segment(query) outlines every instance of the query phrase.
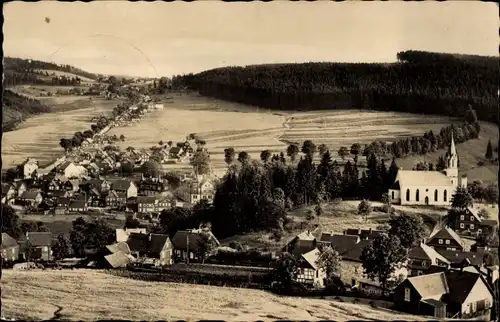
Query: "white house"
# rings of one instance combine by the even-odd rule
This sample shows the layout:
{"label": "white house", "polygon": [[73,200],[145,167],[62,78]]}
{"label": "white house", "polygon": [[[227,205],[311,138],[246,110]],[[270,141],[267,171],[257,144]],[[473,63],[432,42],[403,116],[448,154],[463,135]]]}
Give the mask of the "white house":
{"label": "white house", "polygon": [[298,272],[296,278],[297,282],[305,284],[309,284],[315,287],[320,288],[324,288],[324,282],[326,275],[324,269],[318,267],[317,262],[322,253],[316,248],[304,254],[303,253],[299,261],[298,268]]}
{"label": "white house", "polygon": [[68,161],[59,166],[57,170],[61,173],[67,178],[81,177],[82,176],[86,174],[86,170],[83,166],[75,165],[72,161]]}
{"label": "white house", "polygon": [[21,164],[22,169],[24,178],[30,178],[33,174],[34,172],[38,170],[38,161],[34,160],[36,159],[29,158]]}
{"label": "white house", "polygon": [[198,178],[190,184],[190,203],[194,204],[203,199],[205,199],[212,203],[214,197],[215,191],[215,186],[213,182],[210,178],[206,178],[202,176],[198,176]]}
{"label": "white house", "polygon": [[451,204],[452,197],[458,187],[467,187],[467,176],[462,176],[459,181],[458,172],[458,157],[452,133],[451,142],[447,164],[447,168],[444,172],[436,171],[427,171],[399,170],[395,181],[389,189],[389,197],[392,203],[404,205],[426,205],[447,206]]}

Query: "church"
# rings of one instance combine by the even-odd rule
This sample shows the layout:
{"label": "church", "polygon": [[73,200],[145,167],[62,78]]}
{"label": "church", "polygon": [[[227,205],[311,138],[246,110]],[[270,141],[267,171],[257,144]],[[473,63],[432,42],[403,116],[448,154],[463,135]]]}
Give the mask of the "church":
{"label": "church", "polygon": [[399,169],[396,179],[389,189],[389,196],[391,203],[403,205],[426,205],[447,206],[451,205],[452,197],[458,187],[467,187],[467,178],[464,174],[459,180],[458,171],[458,157],[454,141],[453,134],[452,134],[450,147],[447,159],[447,167],[443,172],[437,171],[419,171]]}

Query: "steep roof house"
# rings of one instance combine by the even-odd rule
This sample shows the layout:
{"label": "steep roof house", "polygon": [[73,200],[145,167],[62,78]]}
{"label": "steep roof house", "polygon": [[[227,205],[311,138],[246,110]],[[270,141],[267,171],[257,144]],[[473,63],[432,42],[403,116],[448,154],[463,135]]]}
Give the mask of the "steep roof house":
{"label": "steep roof house", "polygon": [[10,183],[2,183],[1,188],[2,197],[1,202],[4,204],[13,204],[16,196],[16,190],[14,185]]}
{"label": "steep roof house", "polygon": [[304,254],[309,252],[313,250],[317,247],[318,243],[315,236],[309,231],[304,231],[296,236],[286,243],[282,250],[283,252],[287,252],[295,256],[296,258],[300,258]]}
{"label": "steep roof house", "polygon": [[16,240],[6,233],[2,233],[2,239],[0,247],[1,256],[2,260],[7,261],[17,261],[19,257],[19,245]]}
{"label": "steep roof house", "polygon": [[493,292],[484,278],[479,274],[473,272],[462,270],[447,270],[449,271],[425,275],[409,277],[399,285],[394,292],[394,301],[398,310],[416,314],[430,316],[440,318],[456,318],[463,319],[489,316],[493,302]]}
{"label": "steep roof house", "polygon": [[200,260],[199,256],[200,246],[199,246],[202,239],[202,233],[206,233],[209,237],[215,244],[215,245],[220,246],[220,243],[214,235],[209,231],[204,230],[200,229],[192,229],[194,230],[182,231],[177,231],[172,239],[172,243],[174,251],[174,261],[179,262],[187,261],[192,262],[198,261]]}
{"label": "steep roof house", "polygon": [[88,206],[86,201],[84,200],[73,200],[69,202],[68,211],[71,212],[87,212],[88,210]]}
{"label": "steep roof house", "polygon": [[36,159],[29,158],[24,161],[24,162],[20,164],[20,168],[23,176],[23,178],[28,179],[26,178],[31,178],[33,175],[38,169],[38,161],[34,160]]}
{"label": "steep roof house", "polygon": [[450,226],[455,230],[460,233],[469,233],[475,235],[486,234],[492,232],[494,228],[498,226],[497,220],[490,220],[486,218],[482,218],[480,215],[481,207],[473,206],[475,207],[469,207],[450,221]]}
{"label": "steep roof house", "polygon": [[446,268],[450,261],[448,260],[431,247],[421,243],[419,245],[411,248],[408,253],[408,270],[409,276],[422,275],[427,273],[431,267],[436,266],[441,266]]}
{"label": "steep roof house", "polygon": [[37,205],[41,203],[44,200],[40,191],[24,191],[20,198],[23,201],[29,203],[33,205]]}
{"label": "steep roof house", "polygon": [[316,248],[302,255],[298,260],[298,271],[296,279],[297,282],[315,287],[316,288],[323,288],[326,275],[324,270],[318,266],[317,262],[321,255],[321,252]]}
{"label": "steep roof house", "polygon": [[[34,259],[34,258],[42,260],[47,261],[51,260],[52,252],[51,248],[52,244],[52,232],[27,232],[26,237],[27,243],[33,248],[33,252],[30,253],[30,258]],[[25,250],[25,260],[27,254]]]}
{"label": "steep roof house", "polygon": [[444,227],[444,228],[438,231],[434,234],[430,236],[426,242],[427,245],[432,247],[437,250],[449,250],[453,251],[457,250],[460,251],[464,251],[465,245],[462,239],[458,235],[455,231],[448,227]]}
{"label": "steep roof house", "polygon": [[126,194],[126,198],[135,197],[137,197],[138,193],[138,191],[137,186],[132,182],[134,181],[119,179],[121,180],[115,180],[111,182],[111,186],[110,189],[115,191],[117,192],[121,192]]}
{"label": "steep roof house", "polygon": [[130,249],[132,255],[134,255],[138,260],[145,259],[154,259],[155,266],[161,266],[173,264],[172,257],[172,243],[167,235],[159,234],[141,234],[131,233],[127,239],[127,243]]}

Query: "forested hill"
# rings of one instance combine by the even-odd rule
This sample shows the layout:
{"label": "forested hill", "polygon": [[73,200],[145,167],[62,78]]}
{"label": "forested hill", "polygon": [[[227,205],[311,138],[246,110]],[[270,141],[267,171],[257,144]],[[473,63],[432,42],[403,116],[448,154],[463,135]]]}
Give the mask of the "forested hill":
{"label": "forested hill", "polygon": [[259,106],[264,108],[286,110],[348,109],[355,108],[462,116],[470,103],[476,111],[479,119],[498,123],[498,97],[499,79],[498,58],[467,55],[446,54],[415,51],[397,52],[398,62],[388,64],[366,63],[331,63],[327,62],[291,64],[259,65],[240,67],[227,67],[214,69],[195,74],[173,77],[173,87],[185,87],[198,91],[203,95]]}
{"label": "forested hill", "polygon": [[22,84],[26,83],[31,84],[43,83],[38,76],[36,70],[48,70],[65,72],[73,74],[77,76],[84,77],[95,80],[98,78],[98,75],[91,73],[69,65],[61,65],[53,63],[35,60],[8,57],[4,57],[4,68],[5,80],[4,78],[5,85],[13,85],[10,83]]}
{"label": "forested hill", "polygon": [[15,93],[9,90],[5,89],[3,93],[2,102],[3,115],[2,124],[2,130],[5,132],[13,130],[19,122],[20,122],[31,115],[50,112],[50,108],[39,101],[35,99],[29,98]]}

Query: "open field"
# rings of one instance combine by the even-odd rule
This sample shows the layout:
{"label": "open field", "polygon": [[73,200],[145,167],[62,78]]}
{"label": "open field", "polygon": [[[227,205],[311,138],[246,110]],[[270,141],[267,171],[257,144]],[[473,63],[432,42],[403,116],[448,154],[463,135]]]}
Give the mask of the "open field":
{"label": "open field", "polygon": [[54,105],[54,109],[60,109],[65,110],[52,113],[43,114],[34,116],[21,123],[17,129],[3,134],[2,139],[2,156],[3,168],[11,167],[20,163],[28,157],[33,157],[40,161],[42,165],[50,162],[64,153],[63,149],[59,146],[59,142],[62,137],[71,138],[76,131],[84,131],[90,128],[91,123],[91,118],[102,114],[106,115],[110,115],[113,107],[120,102],[115,100],[93,99],[91,103],[89,100],[81,100],[70,103],[64,103],[60,105]]}
{"label": "open field", "polygon": [[[19,85],[17,86],[9,87],[9,89],[19,94],[34,98],[41,100],[53,98],[57,99],[59,97],[54,97],[44,96],[51,92],[54,96],[58,91],[64,92],[63,93],[68,91],[73,88],[80,88],[80,90],[85,91],[88,89],[88,86],[82,85],[76,86],[48,85]],[[72,96],[76,98],[74,99],[80,98],[78,99],[84,98],[89,96]]]}
{"label": "open field", "polygon": [[[442,127],[461,120],[442,116],[357,110],[319,111],[307,112],[281,111],[280,113],[236,103],[228,102],[192,94],[180,96],[176,94],[164,102],[165,109],[148,113],[140,122],[111,130],[109,134],[124,135],[127,139],[124,143],[119,143],[122,147],[149,148],[161,140],[165,142],[171,140],[175,142],[182,140],[190,133],[194,133],[206,140],[211,156],[213,168],[220,175],[224,173],[227,166],[224,162],[224,149],[231,147],[238,152],[247,151],[253,159],[259,159],[260,151],[268,149],[275,153],[284,152],[288,144],[296,142],[301,144],[304,140],[311,139],[318,145],[324,143],[334,152],[333,157],[342,163],[336,152],[341,146],[349,147],[354,143],[366,144],[376,140],[390,141],[411,136],[421,136],[425,132],[431,130],[438,132]],[[496,181],[496,165],[477,167],[477,162],[484,154],[488,138],[497,143],[498,137],[498,129],[494,124],[482,123],[483,131],[479,139],[456,145],[461,158],[461,165],[468,174],[470,180]],[[408,157],[398,161],[406,168],[411,168],[424,157]],[[171,170],[191,170],[188,164],[166,165]],[[443,150],[429,155],[425,160],[435,163]],[[364,158],[360,158],[360,163],[364,163]]]}
{"label": "open field", "polygon": [[44,77],[48,79],[49,80],[53,78],[51,77],[58,76],[64,76],[69,77],[71,78],[76,77],[80,78],[82,82],[86,82],[90,83],[95,82],[95,80],[81,76],[72,73],[61,71],[55,70],[39,69],[36,71],[42,72],[46,72],[50,75],[48,76],[38,76],[43,79]]}
{"label": "open field", "polygon": [[139,281],[117,277],[99,271],[83,270],[39,271],[20,271],[4,270],[1,282],[2,292],[2,315],[19,319],[36,320],[52,318],[55,311],[61,307],[59,319],[80,320],[90,321],[100,319],[157,320],[168,320],[181,319],[191,321],[203,319],[214,319],[238,321],[272,320],[281,319],[306,320],[317,320],[324,319],[342,321],[355,319],[378,320],[426,320],[425,317],[406,315],[384,309],[375,309],[365,304],[356,304],[328,299],[313,299],[277,296],[265,291],[198,285]]}

